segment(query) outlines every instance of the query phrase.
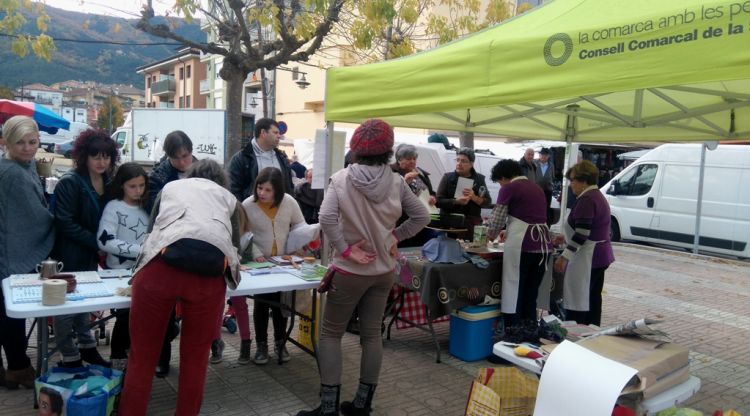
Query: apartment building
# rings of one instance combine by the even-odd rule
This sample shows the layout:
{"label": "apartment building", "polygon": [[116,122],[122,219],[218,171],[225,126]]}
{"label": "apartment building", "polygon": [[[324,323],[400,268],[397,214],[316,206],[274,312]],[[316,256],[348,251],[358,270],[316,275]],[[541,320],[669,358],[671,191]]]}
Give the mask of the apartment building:
{"label": "apartment building", "polygon": [[205,95],[200,94],[200,81],[206,78],[206,65],[201,60],[201,52],[191,48],[183,48],[176,54],[159,61],[142,66],[137,69],[137,73],[144,75],[145,95],[145,106],[157,108],[207,108]]}

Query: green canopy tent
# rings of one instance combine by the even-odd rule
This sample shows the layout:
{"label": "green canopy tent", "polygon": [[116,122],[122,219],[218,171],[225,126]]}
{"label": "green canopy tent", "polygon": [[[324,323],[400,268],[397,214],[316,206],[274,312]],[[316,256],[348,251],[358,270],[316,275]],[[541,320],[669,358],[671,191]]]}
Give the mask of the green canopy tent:
{"label": "green canopy tent", "polygon": [[[750,137],[750,2],[735,0],[555,0],[516,18],[441,47],[401,59],[359,66],[329,69],[326,88],[326,121],[356,123],[368,118],[381,118],[396,126],[487,133],[517,138],[588,142],[686,141],[729,140]],[[699,229],[701,178],[696,226],[696,242]]]}

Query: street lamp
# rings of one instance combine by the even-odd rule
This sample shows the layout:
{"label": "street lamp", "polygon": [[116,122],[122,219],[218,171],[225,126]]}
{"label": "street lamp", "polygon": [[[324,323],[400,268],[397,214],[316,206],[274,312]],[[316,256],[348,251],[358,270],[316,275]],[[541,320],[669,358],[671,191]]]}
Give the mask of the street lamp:
{"label": "street lamp", "polygon": [[296,81],[297,84],[299,88],[304,90],[305,89],[310,85],[310,82],[306,80],[305,73],[301,73],[302,75],[300,79]]}

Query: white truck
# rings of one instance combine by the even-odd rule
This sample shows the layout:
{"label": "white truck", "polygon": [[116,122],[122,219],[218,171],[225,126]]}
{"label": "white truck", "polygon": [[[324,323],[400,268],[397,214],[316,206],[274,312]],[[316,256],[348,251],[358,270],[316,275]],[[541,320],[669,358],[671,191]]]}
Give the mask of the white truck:
{"label": "white truck", "polygon": [[204,109],[181,109],[141,108],[132,110],[127,117],[123,125],[116,130],[112,137],[116,141],[120,154],[121,162],[135,162],[147,165],[152,165],[160,160],[164,154],[163,148],[164,138],[171,132],[175,130],[181,130],[186,133],[193,143],[193,155],[199,159],[209,158],[223,164],[226,146],[226,115],[224,110]]}

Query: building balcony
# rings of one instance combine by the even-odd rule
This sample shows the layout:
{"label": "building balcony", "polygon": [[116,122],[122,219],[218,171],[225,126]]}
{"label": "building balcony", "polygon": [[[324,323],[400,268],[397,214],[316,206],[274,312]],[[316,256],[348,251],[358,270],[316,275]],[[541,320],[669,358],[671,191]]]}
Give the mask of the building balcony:
{"label": "building balcony", "polygon": [[174,78],[168,78],[156,82],[152,84],[150,90],[152,95],[157,96],[171,96],[175,94],[176,90],[176,83]]}

